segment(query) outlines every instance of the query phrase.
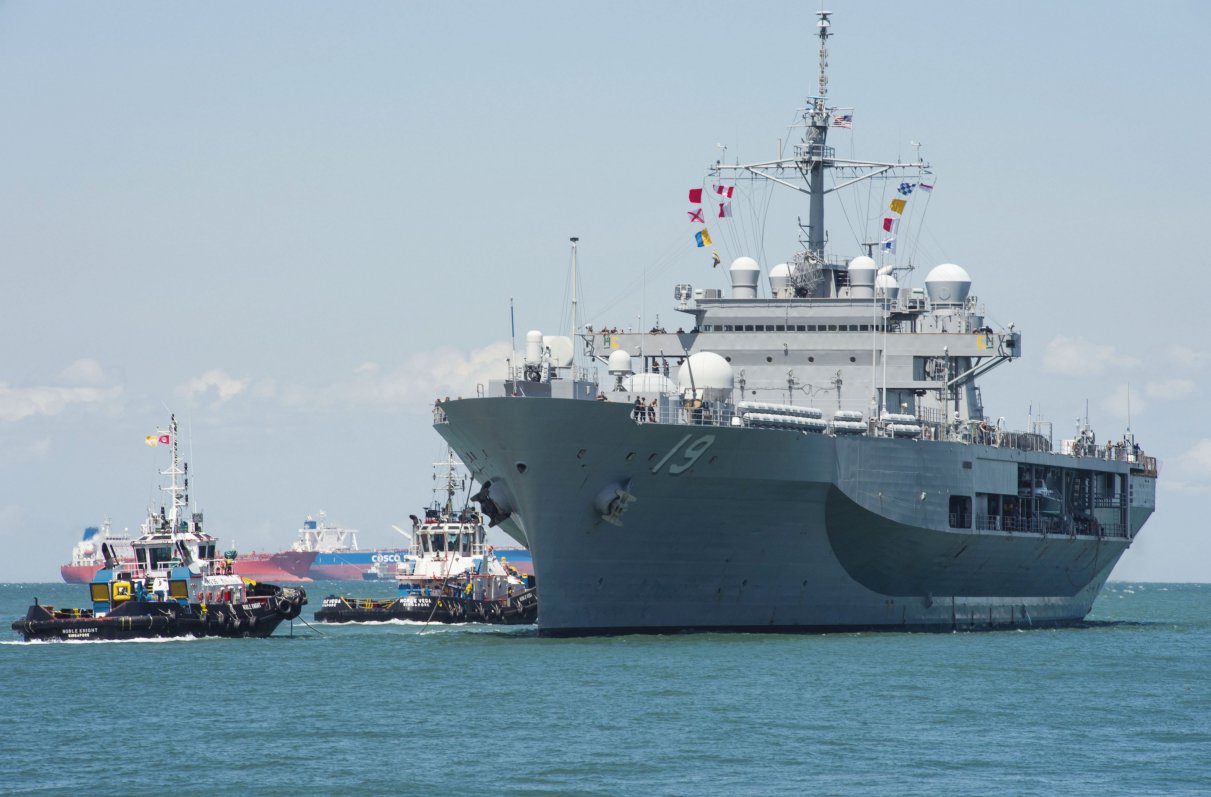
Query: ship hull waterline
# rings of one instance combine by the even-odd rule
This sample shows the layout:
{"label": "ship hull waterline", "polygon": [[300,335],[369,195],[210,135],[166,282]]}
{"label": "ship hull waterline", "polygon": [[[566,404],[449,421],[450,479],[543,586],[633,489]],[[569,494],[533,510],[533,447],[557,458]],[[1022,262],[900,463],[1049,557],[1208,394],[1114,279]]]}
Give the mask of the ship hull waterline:
{"label": "ship hull waterline", "polygon": [[[1041,627],[1081,624],[1130,538],[953,529],[947,525],[948,496],[970,492],[971,461],[1071,457],[944,442],[821,435],[786,431],[633,423],[627,405],[573,400],[478,398],[443,403],[447,422],[434,425],[481,482],[492,481],[514,511],[502,527],[529,547],[544,597],[538,620],[540,634],[550,636],[699,630],[800,631]],[[602,520],[598,496],[615,485],[635,496],[616,526]],[[1149,512],[1132,512],[1131,536]]]}

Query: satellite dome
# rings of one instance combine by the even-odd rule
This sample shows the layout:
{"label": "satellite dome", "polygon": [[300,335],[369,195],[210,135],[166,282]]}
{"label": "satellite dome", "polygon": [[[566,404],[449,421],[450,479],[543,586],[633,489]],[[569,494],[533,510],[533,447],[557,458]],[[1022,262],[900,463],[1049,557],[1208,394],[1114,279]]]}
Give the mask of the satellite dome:
{"label": "satellite dome", "polygon": [[752,257],[742,256],[735,259],[729,269],[729,274],[732,284],[732,298],[739,299],[751,299],[757,296],[756,288],[760,272],[760,267]]}
{"label": "satellite dome", "polygon": [[630,374],[632,371],[632,363],[630,354],[625,350],[619,349],[614,351],[609,355],[608,362],[608,372],[611,374]]}
{"label": "satellite dome", "polygon": [[873,271],[877,270],[877,265],[873,259],[864,255],[853,258],[848,265],[849,272],[860,271]]}
{"label": "satellite dome", "polygon": [[876,296],[879,298],[886,298],[894,302],[898,299],[900,289],[898,285],[898,281],[890,274],[880,274],[876,277],[875,284]]}
{"label": "satellite dome", "polygon": [[712,400],[719,400],[729,397],[734,385],[733,373],[730,364],[721,356],[712,352],[699,352],[692,355],[683,363],[678,372],[677,383],[679,389],[685,395]]}
{"label": "satellite dome", "polygon": [[960,305],[966,302],[970,290],[971,278],[963,268],[955,264],[945,263],[935,267],[930,271],[925,280],[927,293],[931,303],[936,306],[955,305]]}
{"label": "satellite dome", "polygon": [[866,299],[873,298],[874,294],[873,289],[877,268],[875,261],[867,256],[859,256],[851,260],[848,266],[848,275],[850,286],[850,294],[852,298]]}
{"label": "satellite dome", "polygon": [[777,298],[784,298],[789,290],[791,285],[792,278],[794,271],[794,266],[787,263],[781,263],[776,265],[770,270],[769,277],[770,290],[772,295]]}
{"label": "satellite dome", "polygon": [[543,347],[549,350],[553,366],[566,367],[572,364],[574,357],[574,346],[571,338],[564,336],[543,336]]}

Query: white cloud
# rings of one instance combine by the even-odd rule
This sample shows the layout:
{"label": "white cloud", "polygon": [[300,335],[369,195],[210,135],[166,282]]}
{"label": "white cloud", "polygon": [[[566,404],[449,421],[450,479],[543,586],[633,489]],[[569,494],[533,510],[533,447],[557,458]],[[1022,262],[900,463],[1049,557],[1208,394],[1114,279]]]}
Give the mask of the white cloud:
{"label": "white cloud", "polygon": [[105,382],[103,370],[98,362],[91,359],[80,359],[71,364],[60,373],[60,380],[75,385],[96,386]]}
{"label": "white cloud", "polygon": [[1167,488],[1182,493],[1202,494],[1211,492],[1211,438],[1203,438],[1198,440],[1184,453],[1175,460],[1174,474],[1165,476],[1161,483]]}
{"label": "white cloud", "polygon": [[59,374],[59,380],[69,384],[22,387],[11,387],[6,383],[0,383],[0,421],[17,421],[37,415],[56,416],[71,405],[103,406],[120,398],[123,394],[123,387],[119,385],[103,386],[107,379],[102,367],[93,360],[82,359],[71,364]]}
{"label": "white cloud", "polygon": [[213,390],[216,395],[216,404],[223,403],[245,391],[250,383],[250,379],[238,379],[231,376],[221,369],[212,369],[199,376],[189,380],[177,387],[176,393],[188,399],[207,394]]}
{"label": "white cloud", "polygon": [[1170,344],[1165,353],[1171,362],[1181,368],[1189,370],[1196,370],[1200,368],[1206,359],[1206,353],[1178,344]]}
{"label": "white cloud", "polygon": [[1094,343],[1083,339],[1064,336],[1057,336],[1047,344],[1044,355],[1043,367],[1046,372],[1074,376],[1087,376],[1101,373],[1111,365],[1129,366],[1136,364],[1134,359],[1117,353],[1113,345]]}
{"label": "white cloud", "polygon": [[1129,415],[1133,417],[1142,415],[1146,409],[1147,404],[1140,395],[1140,391],[1136,389],[1129,392],[1129,386],[1123,383],[1101,401],[1101,408],[1108,414],[1117,419],[1127,419]]}
{"label": "white cloud", "polygon": [[1161,400],[1172,400],[1184,398],[1192,395],[1195,391],[1195,383],[1188,379],[1177,378],[1167,380],[1147,383],[1144,387],[1144,393],[1150,398]]}
{"label": "white cloud", "polygon": [[1179,461],[1183,468],[1207,479],[1211,479],[1211,438],[1201,438],[1193,446],[1182,455]]}
{"label": "white cloud", "polygon": [[274,399],[291,408],[320,410],[353,406],[384,410],[430,407],[435,398],[475,395],[478,384],[486,386],[490,379],[500,379],[506,377],[506,361],[510,354],[510,345],[506,342],[499,342],[468,352],[449,347],[413,354],[403,365],[387,370],[376,364],[367,363],[355,368],[352,379],[322,386],[292,385],[277,385],[263,392],[263,398]]}

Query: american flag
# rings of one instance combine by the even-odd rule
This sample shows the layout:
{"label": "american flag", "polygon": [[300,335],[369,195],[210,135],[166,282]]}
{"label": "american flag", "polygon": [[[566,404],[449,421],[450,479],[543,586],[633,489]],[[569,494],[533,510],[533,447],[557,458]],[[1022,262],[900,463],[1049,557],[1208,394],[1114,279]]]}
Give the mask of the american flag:
{"label": "american flag", "polygon": [[842,115],[837,115],[833,117],[831,126],[843,128],[852,129],[852,114],[846,114]]}

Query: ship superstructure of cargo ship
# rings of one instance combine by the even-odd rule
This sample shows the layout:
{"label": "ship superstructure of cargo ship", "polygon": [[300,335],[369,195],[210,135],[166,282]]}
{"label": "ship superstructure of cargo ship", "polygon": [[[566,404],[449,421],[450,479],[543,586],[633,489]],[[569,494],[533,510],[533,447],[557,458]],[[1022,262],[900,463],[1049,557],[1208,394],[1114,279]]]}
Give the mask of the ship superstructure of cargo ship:
{"label": "ship superstructure of cargo ship", "polygon": [[574,304],[569,335],[527,334],[524,354],[477,397],[442,401],[434,408],[434,426],[484,487],[476,497],[485,515],[529,548],[543,597],[538,619],[540,634],[552,635],[721,629],[750,630],[930,629],[1050,626],[1080,624],[1112,570],[1154,510],[1157,465],[1128,430],[1107,442],[1085,420],[1067,440],[1039,421],[1020,432],[986,411],[979,379],[1023,354],[1020,330],[994,324],[974,294],[968,270],[949,262],[931,267],[921,288],[910,288],[913,266],[894,256],[895,238],[860,232],[852,253],[834,254],[824,226],[825,195],[874,180],[892,198],[884,225],[894,230],[906,202],[932,191],[934,176],[928,163],[863,161],[841,157],[826,143],[830,127],[847,126],[853,114],[829,103],[827,68],[830,12],[818,13],[819,84],[801,115],[799,141],[773,161],[712,165],[705,191],[755,193],[757,184],[795,190],[809,199],[799,247],[788,248],[786,261],[765,269],[749,256],[736,257],[728,269],[731,291],[678,284],[672,294],[686,320],[676,332],[578,328]]}
{"label": "ship superstructure of cargo ship", "polygon": [[329,522],[325,512],[320,511],[316,517],[308,516],[299,531],[299,537],[293,546],[293,550],[314,553],[315,557],[308,572],[311,579],[320,580],[363,580],[367,573],[393,569],[408,551],[407,546],[396,548],[360,549],[357,530],[344,528]]}

